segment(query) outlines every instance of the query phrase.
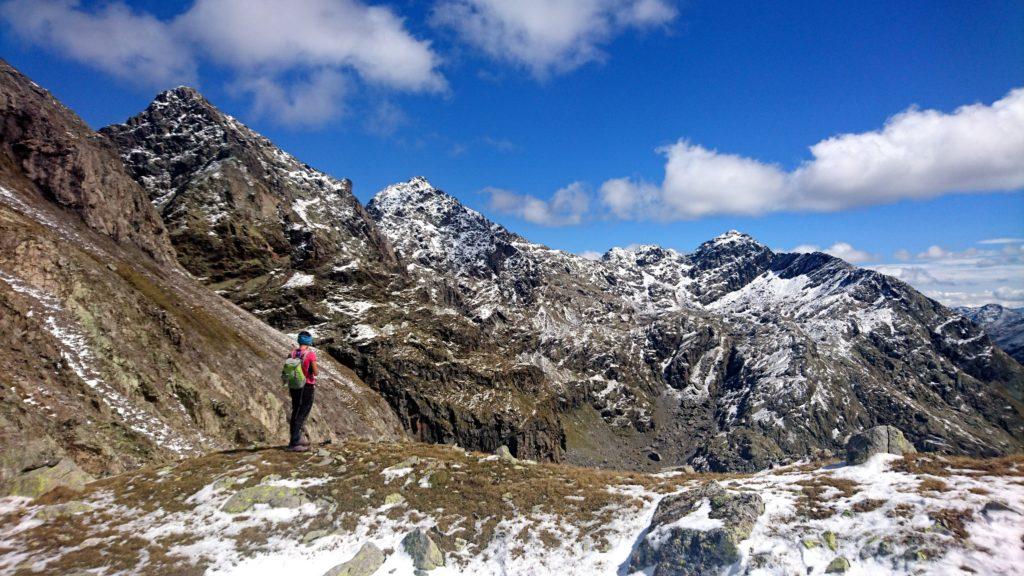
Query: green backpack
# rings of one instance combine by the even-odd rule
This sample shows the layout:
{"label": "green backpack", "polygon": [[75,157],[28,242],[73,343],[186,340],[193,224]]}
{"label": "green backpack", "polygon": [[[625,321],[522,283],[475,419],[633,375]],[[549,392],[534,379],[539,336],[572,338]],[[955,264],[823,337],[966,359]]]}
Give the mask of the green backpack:
{"label": "green backpack", "polygon": [[284,363],[281,376],[283,383],[292,389],[300,389],[304,387],[306,383],[306,377],[303,371],[303,364],[305,353],[298,357],[289,357]]}

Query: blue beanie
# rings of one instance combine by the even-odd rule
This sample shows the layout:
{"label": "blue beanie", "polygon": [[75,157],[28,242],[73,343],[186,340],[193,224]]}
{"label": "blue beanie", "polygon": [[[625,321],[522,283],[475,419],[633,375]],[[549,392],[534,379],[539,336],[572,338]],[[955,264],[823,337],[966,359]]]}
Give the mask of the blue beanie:
{"label": "blue beanie", "polygon": [[313,341],[313,337],[309,332],[303,331],[298,334],[298,343],[301,345],[312,345]]}

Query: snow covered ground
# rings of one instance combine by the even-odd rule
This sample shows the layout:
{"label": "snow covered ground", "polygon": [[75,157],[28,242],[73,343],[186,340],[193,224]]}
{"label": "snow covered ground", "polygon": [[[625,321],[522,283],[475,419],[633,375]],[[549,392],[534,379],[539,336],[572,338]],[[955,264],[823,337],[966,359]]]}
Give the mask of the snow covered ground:
{"label": "snow covered ground", "polygon": [[[367,542],[378,546],[387,558],[375,574],[413,574],[413,560],[400,543],[412,529],[424,529],[445,553],[446,565],[429,573],[438,575],[627,575],[630,557],[662,498],[715,480],[730,492],[754,492],[766,506],[748,538],[739,543],[739,561],[722,569],[722,574],[822,574],[841,557],[848,562],[847,574],[1019,574],[1024,558],[1024,457],[986,460],[877,456],[860,466],[808,463],[747,475],[710,475],[669,472],[655,475],[594,470],[503,459],[440,445],[349,443],[300,455],[270,449],[222,453],[97,481],[82,495],[45,496],[38,502],[10,498],[0,502],[0,572],[16,574],[49,573],[135,574],[198,573],[223,575],[306,574],[318,576],[349,559]],[[720,528],[723,521],[708,517],[708,506],[698,506],[674,525],[695,530]]]}

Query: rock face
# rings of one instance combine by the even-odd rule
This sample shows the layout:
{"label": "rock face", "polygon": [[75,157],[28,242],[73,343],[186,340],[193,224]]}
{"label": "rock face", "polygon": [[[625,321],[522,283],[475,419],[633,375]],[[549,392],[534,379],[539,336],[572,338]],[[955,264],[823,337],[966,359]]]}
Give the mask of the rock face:
{"label": "rock face", "polygon": [[846,446],[846,460],[848,464],[854,465],[863,463],[876,454],[892,454],[899,455],[916,452],[915,447],[908,441],[900,430],[892,426],[877,426],[851,437]]}
{"label": "rock face", "polygon": [[765,510],[761,496],[751,493],[731,494],[714,481],[702,487],[664,498],[659,504],[646,534],[634,551],[630,559],[630,572],[645,570],[654,567],[654,576],[690,576],[716,573],[740,560],[739,543],[748,537],[756,521]]}
{"label": "rock face", "polygon": [[[114,147],[30,81],[2,63],[0,67],[0,104],[3,108],[0,142],[0,370],[15,377],[0,388],[0,486],[23,481],[34,472],[68,458],[93,477],[120,472],[143,464],[216,449],[284,440],[288,394],[279,384],[280,362],[291,346],[289,338],[200,285],[173,261],[173,252],[143,189],[126,173]],[[352,372],[327,358],[323,363],[327,374],[309,427],[314,438],[357,436],[392,439],[402,433],[388,406]]]}
{"label": "rock face", "polygon": [[1001,348],[1008,354],[1019,362],[1024,364],[1024,309],[1007,308],[997,304],[990,304],[975,308],[962,307],[955,309],[977,325]]}
{"label": "rock face", "polygon": [[[420,178],[386,187],[366,206],[367,221],[355,207],[337,212],[306,210],[301,223],[290,216],[298,193],[311,200],[317,193],[281,176],[294,159],[214,109],[192,92],[178,90],[161,96],[144,114],[107,131],[118,143],[125,161],[156,202],[179,197],[189,218],[168,224],[180,254],[206,254],[214,237],[226,239],[239,230],[301,226],[319,237],[318,257],[292,256],[274,259],[286,245],[219,266],[242,270],[256,258],[250,279],[229,278],[205,264],[192,266],[227,297],[283,331],[311,330],[326,342],[324,349],[384,396],[412,437],[490,452],[505,444],[519,458],[569,461],[578,464],[649,470],[688,463],[705,470],[755,470],[795,458],[841,452],[848,434],[879,424],[897,425],[919,447],[980,456],[1018,452],[1024,442],[1024,416],[1013,398],[1024,384],[1024,368],[993,345],[976,326],[897,280],[822,254],[778,254],[744,233],[729,232],[702,244],[691,255],[655,246],[612,250],[597,262],[529,242]],[[204,218],[234,204],[223,190],[249,190],[281,218],[258,218],[258,210],[229,210],[231,228],[209,227]],[[181,162],[174,170],[160,168],[168,138],[179,144],[172,157],[218,159],[214,162]],[[267,183],[246,180],[238,165],[254,174],[261,161]],[[390,254],[384,247],[393,247],[398,266],[389,270]],[[185,110],[186,122],[162,109]]]}
{"label": "rock face", "polygon": [[145,194],[124,171],[117,161],[117,149],[105,139],[97,136],[85,123],[46,92],[4,61],[0,59],[0,155],[5,173],[29,183],[43,197],[78,214],[87,226],[118,241],[126,242],[140,247],[161,262],[174,262],[174,254],[162,222],[148,202]]}
{"label": "rock face", "polygon": [[365,543],[352,559],[327,571],[323,576],[370,576],[376,572],[384,563],[385,557],[382,551],[372,543]]}

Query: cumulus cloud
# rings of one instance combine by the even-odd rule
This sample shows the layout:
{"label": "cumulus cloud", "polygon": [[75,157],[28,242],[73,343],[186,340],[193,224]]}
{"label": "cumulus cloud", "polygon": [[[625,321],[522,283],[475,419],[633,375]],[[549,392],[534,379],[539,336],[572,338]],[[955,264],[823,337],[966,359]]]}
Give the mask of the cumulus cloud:
{"label": "cumulus cloud", "polygon": [[283,4],[277,0],[199,0],[173,23],[180,35],[200,45],[211,58],[238,69],[256,71],[293,69],[297,67],[322,67],[351,68],[370,83],[405,90],[439,90],[445,87],[444,79],[436,70],[439,60],[427,41],[417,40],[405,29],[403,20],[388,8],[366,5],[355,0],[297,0]]}
{"label": "cumulus cloud", "polygon": [[681,220],[714,215],[753,216],[782,211],[833,211],[910,199],[926,199],[950,193],[1008,191],[1024,188],[1024,89],[1016,89],[991,105],[977,104],[960,107],[951,113],[912,108],[890,118],[880,130],[832,137],[809,147],[813,158],[792,171],[753,159],[716,151],[682,140],[657,150],[667,158],[663,183],[654,184],[634,179],[612,179],[601,185],[602,202],[613,215],[625,219]]}
{"label": "cumulus cloud", "polygon": [[854,264],[859,264],[878,260],[877,256],[865,251],[857,249],[847,242],[837,242],[832,245],[823,249],[817,245],[805,244],[795,247],[790,251],[799,253],[822,252],[837,257]]}
{"label": "cumulus cloud", "polygon": [[991,302],[1013,307],[1024,306],[1024,245],[1013,243],[994,248],[954,250],[934,245],[912,257],[907,249],[899,251],[905,256],[904,261],[874,265],[869,267],[907,282],[927,295],[949,306],[980,306]]}
{"label": "cumulus cloud", "polygon": [[499,188],[491,187],[484,190],[489,196],[489,209],[514,216],[530,222],[547,226],[573,225],[581,223],[588,215],[590,208],[590,199],[582,183],[575,182],[554,192],[550,200],[545,200],[529,195],[521,194]]}
{"label": "cumulus cloud", "polygon": [[454,30],[461,40],[494,58],[523,67],[539,78],[569,71],[590,62],[602,60],[605,56],[601,46],[628,29],[647,29],[666,25],[677,17],[677,10],[669,0],[519,0],[512,2],[505,0],[440,0],[433,9],[431,18],[433,25]]}
{"label": "cumulus cloud", "polygon": [[404,21],[389,8],[364,4],[357,0],[300,0],[284,3],[273,0],[197,0],[189,9],[170,20],[162,20],[116,1],[89,10],[75,0],[9,0],[0,4],[0,17],[25,40],[112,74],[153,88],[167,88],[176,84],[194,82],[200,59],[225,67],[234,75],[230,87],[251,95],[255,112],[271,114],[285,124],[313,125],[335,118],[344,111],[344,97],[355,80],[387,89],[411,92],[439,92],[448,89],[439,68],[440,60],[428,41],[417,39],[406,29]]}
{"label": "cumulus cloud", "polygon": [[23,39],[35,45],[55,51],[72,59],[90,65],[114,76],[148,86],[168,86],[178,83],[195,81],[196,66],[191,48],[181,43],[166,23],[148,14],[134,10],[121,3],[105,4],[93,10],[83,9],[77,0],[11,0],[0,4],[0,18],[10,24],[10,29]]}
{"label": "cumulus cloud", "polygon": [[578,255],[586,259],[595,261],[601,259],[603,255],[601,252],[589,250],[587,250],[579,253]]}

